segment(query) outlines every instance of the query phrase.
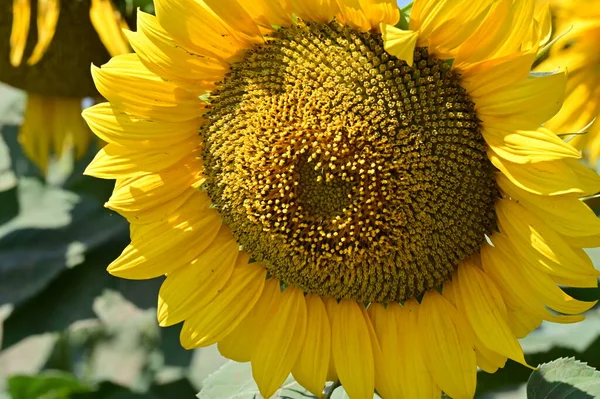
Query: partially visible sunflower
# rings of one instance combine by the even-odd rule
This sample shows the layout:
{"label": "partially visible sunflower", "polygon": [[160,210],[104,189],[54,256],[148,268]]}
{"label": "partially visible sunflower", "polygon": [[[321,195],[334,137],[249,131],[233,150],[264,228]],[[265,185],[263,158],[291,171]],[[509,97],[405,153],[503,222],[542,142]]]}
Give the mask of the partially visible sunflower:
{"label": "partially visible sunflower", "polygon": [[[24,122],[20,130],[19,139],[26,154],[45,172],[51,155],[60,157],[63,151],[75,148],[78,158],[85,154],[92,136],[81,118],[81,102],[84,97],[99,96],[87,72],[90,62],[104,63],[111,56],[131,51],[121,30],[128,27],[110,0],[61,1],[57,0],[14,0],[0,7],[0,80],[28,93]],[[35,24],[30,21],[35,16]]]}
{"label": "partially visible sunflower", "polygon": [[415,0],[407,31],[395,27],[401,15],[395,0],[155,0],[156,16],[138,13],[138,32],[126,32],[135,53],[119,56],[92,72],[98,91],[110,101],[85,110],[84,117],[93,131],[107,143],[89,166],[86,174],[118,181],[107,206],[129,219],[132,242],[109,267],[110,274],[135,280],[167,276],[159,292],[158,319],[163,327],[183,322],[181,341],[186,349],[216,344],[223,355],[238,361],[249,361],[263,397],[270,397],[290,373],[312,393],[320,396],[326,381],[340,381],[352,399],[371,398],[375,389],[384,398],[439,398],[442,390],[455,399],[474,397],[477,366],[490,373],[505,365],[507,358],[526,364],[518,341],[545,320],[566,323],[578,322],[594,303],[576,301],[557,286],[596,287],[599,274],[582,248],[600,245],[600,222],[580,198],[600,191],[600,177],[579,163],[580,153],[542,125],[559,110],[565,93],[565,73],[529,75],[539,47],[548,40],[550,23],[547,3],[536,10],[534,0],[464,1]]}
{"label": "partially visible sunflower", "polygon": [[584,130],[581,135],[574,138],[573,144],[586,152],[591,162],[595,164],[600,154],[600,90],[600,0],[552,0],[551,9],[555,19],[555,33],[559,35],[564,34],[552,48],[548,59],[543,62],[538,69],[543,70],[552,70],[556,68],[567,69],[569,74],[567,82],[567,93],[563,107],[546,125],[558,133],[576,133]]}

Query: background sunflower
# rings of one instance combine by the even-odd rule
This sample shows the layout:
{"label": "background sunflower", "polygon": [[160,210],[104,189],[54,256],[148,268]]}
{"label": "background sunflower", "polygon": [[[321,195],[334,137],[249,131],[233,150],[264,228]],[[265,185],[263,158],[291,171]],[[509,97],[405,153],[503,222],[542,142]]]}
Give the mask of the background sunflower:
{"label": "background sunflower", "polygon": [[551,2],[554,19],[554,31],[557,41],[546,60],[541,63],[539,69],[567,68],[569,72],[569,78],[567,86],[567,96],[565,104],[557,115],[548,122],[547,126],[558,133],[569,134],[580,133],[573,138],[573,144],[582,149],[592,164],[596,164],[600,150],[600,122],[596,121],[600,113],[600,2],[592,0],[587,1],[583,0],[575,2],[556,0]]}
{"label": "background sunflower", "polygon": [[80,159],[86,154],[91,137],[80,117],[83,97],[99,98],[86,70],[90,63],[103,63],[112,55],[122,54],[130,50],[121,31],[127,24],[113,3],[106,0],[74,1],[45,0],[41,1],[16,0],[4,2],[0,11],[1,36],[11,40],[3,40],[0,46],[3,56],[0,62],[0,81],[27,92],[28,96],[23,125],[20,130],[19,140],[28,156],[46,173],[49,161],[54,157],[59,159],[65,150],[69,152],[74,148],[76,157]]}
{"label": "background sunflower", "polygon": [[[86,117],[93,130],[109,145],[87,171],[110,178],[113,173],[122,173],[111,197],[112,183],[80,176],[90,158],[76,164],[74,173],[43,182],[23,154],[15,140],[19,106],[9,105],[9,96],[1,95],[7,111],[0,111],[3,138],[6,145],[0,145],[0,233],[0,310],[5,320],[0,357],[0,393],[15,398],[33,398],[52,393],[60,397],[107,398],[134,397],[149,398],[191,398],[200,390],[199,398],[253,398],[261,395],[252,377],[261,380],[261,390],[265,393],[265,377],[271,378],[270,385],[275,387],[275,398],[307,398],[320,389],[311,374],[312,355],[319,347],[319,334],[325,325],[340,323],[329,319],[329,315],[339,318],[344,315],[332,313],[329,308],[343,306],[314,294],[306,296],[299,302],[298,290],[293,289],[297,282],[281,284],[273,277],[265,281],[258,299],[259,290],[249,288],[261,280],[253,278],[265,272],[259,267],[241,268],[249,260],[233,251],[232,237],[217,220],[219,216],[243,223],[249,222],[225,213],[222,204],[216,203],[214,209],[201,213],[194,211],[205,207],[205,203],[193,202],[195,191],[187,190],[190,186],[213,190],[212,197],[235,198],[248,186],[241,185],[238,193],[215,188],[215,181],[240,182],[266,184],[264,176],[248,174],[236,180],[236,168],[224,168],[211,176],[199,175],[202,169],[228,159],[233,154],[205,149],[195,154],[185,143],[192,137],[196,138],[197,127],[184,120],[187,111],[196,113],[195,107],[210,97],[188,98],[184,91],[175,90],[175,108],[169,102],[173,92],[167,90],[159,97],[160,101],[150,106],[142,100],[157,93],[145,89],[149,86],[138,86],[140,80],[163,76],[176,87],[182,85],[199,94],[208,88],[212,91],[215,82],[227,67],[224,63],[186,55],[166,32],[183,32],[188,29],[198,29],[198,35],[185,45],[187,50],[203,46],[202,38],[211,38],[208,26],[218,29],[234,23],[222,16],[224,22],[212,25],[210,17],[200,24],[185,25],[191,16],[202,17],[197,2],[191,2],[177,11],[183,13],[179,19],[173,10],[161,16],[159,7],[176,7],[179,2],[157,2],[159,9],[158,19],[146,14],[139,16],[139,26],[127,34],[128,40],[141,57],[144,67],[132,56],[118,57],[103,67],[94,69],[99,89],[114,105],[99,105],[86,112]],[[556,313],[539,306],[540,298],[554,308],[567,313],[577,313],[599,297],[598,288],[564,288],[566,294],[583,302],[565,301],[559,290],[552,291],[555,281],[568,285],[594,285],[594,279],[582,271],[591,271],[580,246],[595,246],[594,231],[597,221],[587,207],[577,199],[588,186],[594,187],[596,179],[570,162],[580,156],[548,130],[530,129],[506,132],[504,124],[488,125],[491,119],[509,120],[505,112],[522,112],[533,118],[552,112],[551,97],[556,94],[552,89],[545,92],[544,101],[525,101],[527,91],[520,92],[518,105],[501,109],[493,101],[483,102],[495,81],[477,82],[478,70],[491,71],[485,63],[470,70],[464,66],[478,57],[502,64],[503,50],[482,39],[476,47],[464,46],[459,56],[455,56],[458,46],[451,40],[459,36],[458,43],[462,42],[461,32],[470,32],[474,25],[467,22],[483,11],[475,7],[469,11],[459,8],[419,24],[412,23],[412,33],[405,33],[409,27],[408,8],[394,28],[385,28],[388,46],[385,51],[406,58],[413,55],[412,67],[420,71],[419,79],[443,77],[448,80],[440,92],[440,99],[451,90],[459,98],[448,108],[446,103],[436,103],[436,97],[421,97],[420,86],[411,87],[412,74],[407,82],[397,85],[409,95],[417,96],[417,103],[430,104],[436,111],[426,117],[457,111],[468,114],[471,105],[462,101],[451,71],[460,71],[463,76],[461,83],[475,100],[477,116],[484,116],[484,136],[490,151],[490,158],[500,173],[496,172],[497,189],[506,198],[496,205],[501,236],[492,236],[495,248],[486,247],[482,254],[483,269],[477,262],[466,264],[453,274],[452,283],[444,283],[443,298],[432,298],[448,310],[449,318],[455,318],[457,308],[465,318],[478,342],[477,363],[483,370],[477,373],[477,397],[527,397],[524,384],[532,371],[518,363],[492,352],[485,351],[486,346],[498,342],[499,330],[482,330],[480,326],[493,325],[494,320],[478,325],[469,318],[481,310],[476,307],[466,308],[464,299],[476,296],[483,307],[488,300],[501,296],[510,314],[509,327],[517,336],[527,334],[543,318],[558,320]],[[362,343],[369,341],[372,347],[377,343],[383,350],[381,354],[391,366],[374,374],[375,383],[384,398],[399,388],[393,385],[382,388],[379,377],[404,367],[402,358],[388,356],[395,351],[394,345],[410,345],[421,339],[416,329],[428,332],[433,348],[436,337],[445,336],[431,333],[443,329],[435,326],[441,319],[427,318],[420,321],[404,314],[429,305],[432,293],[429,299],[416,298],[421,305],[406,300],[403,307],[392,302],[384,306],[372,304],[366,313],[362,312],[367,332],[356,336]],[[598,368],[600,319],[596,307],[586,312],[587,319],[579,324],[565,325],[543,322],[540,327],[520,341],[527,364],[535,365],[561,357],[573,356]],[[277,324],[293,331],[296,343],[302,334],[302,312],[285,312],[280,309],[300,306],[305,302],[306,314],[304,332],[305,347],[292,367],[293,375],[302,385],[291,377],[284,376],[281,386],[269,367],[244,363],[229,362],[220,368],[225,359],[220,356],[215,346],[187,352],[179,346],[179,326],[157,329],[156,312],[162,325],[171,324],[183,319],[187,319],[182,336],[185,346],[194,346],[209,342],[206,335],[198,334],[199,329],[207,327],[207,315],[216,314],[213,327],[230,331],[229,338],[220,340],[220,351],[241,361],[247,356],[256,356],[245,352],[250,347],[242,344],[258,337],[244,332],[262,330],[274,339],[262,340],[260,353],[264,356],[280,354],[269,361],[289,363],[298,349],[274,350],[282,347],[280,337],[287,332],[276,329]],[[195,265],[211,263],[215,270],[189,267],[169,274],[169,278],[140,281],[127,281],[110,277],[104,269],[129,244],[129,225],[111,210],[121,213],[133,224],[134,251],[144,244],[148,259],[160,260],[172,254],[160,250],[167,242],[165,234],[174,237],[173,243],[183,248],[173,262],[183,262],[197,252],[205,255],[193,261]],[[249,42],[272,34],[271,18],[275,18],[278,26],[289,26],[288,16],[270,2],[238,2],[250,8],[251,17],[258,22],[258,31],[250,29],[247,19],[236,20],[236,29],[243,31],[225,39],[216,37],[210,50],[212,60],[218,54],[224,57],[232,56],[226,63],[235,64],[243,60],[236,59],[231,43]],[[330,185],[312,187],[311,196],[299,192],[298,197],[308,205],[307,211],[322,214],[339,211],[340,201],[330,201],[331,193],[344,194],[349,187],[345,184],[334,184],[341,166],[331,156],[343,157],[343,152],[332,153],[326,159],[337,168],[321,174],[309,168],[301,168],[302,182],[320,179]],[[518,269],[508,260],[517,256],[527,260],[536,257],[514,237],[521,237],[531,228],[547,241],[556,242],[556,233],[568,244],[560,251],[558,262],[569,269],[556,268],[556,264],[545,262],[542,274],[533,263]],[[568,383],[577,385],[582,381],[572,376],[592,372],[573,362],[561,361],[532,374],[531,394],[544,395],[550,390],[562,394],[550,381],[556,367],[568,371],[561,377]],[[230,104],[218,102],[217,96],[212,96],[212,111],[202,130],[202,139],[210,139],[214,150],[219,142],[235,141],[238,133],[224,134],[229,127],[219,121],[220,116],[229,114]],[[364,11],[372,2],[347,2],[343,18],[356,29],[379,32],[377,20],[388,18],[391,25],[395,10],[392,5],[377,15],[369,14],[372,18],[364,18]],[[236,160],[238,164],[251,161],[258,167],[275,163],[290,156],[284,151],[279,153],[279,144],[268,142],[263,148],[257,147],[244,159]],[[129,273],[129,277],[142,277],[149,272],[161,274],[160,269],[166,265],[158,261],[147,269],[126,266],[136,262],[130,246],[123,255],[130,257],[113,264],[110,269],[116,273]],[[308,20],[329,20],[329,13],[338,5],[322,0],[316,8],[305,2],[294,2],[298,15]],[[501,72],[505,84],[512,79],[524,79],[519,68],[528,62],[527,53],[524,58],[509,59],[510,68]],[[540,43],[546,40],[543,8],[532,11],[538,23],[528,27],[532,38],[538,37]],[[256,213],[260,206],[269,207],[285,221],[283,209],[269,203],[270,195],[279,192],[277,185],[247,209]],[[425,362],[431,373],[432,364],[441,371],[448,356],[443,356],[441,350],[430,350]],[[243,77],[251,76],[243,68],[243,62],[237,70],[239,74],[222,93],[236,94],[236,88],[243,87]],[[555,181],[531,186],[536,181],[528,178],[541,168],[554,173]],[[446,18],[455,18],[452,22],[461,27],[456,36],[446,35],[436,36],[427,32],[443,31]],[[363,380],[366,373],[361,372],[352,377],[341,377],[350,397],[356,397],[356,388],[350,380]],[[273,55],[265,48],[254,53],[254,59],[264,71]],[[328,397],[347,398],[344,387],[330,383],[324,387]],[[135,112],[162,116],[155,121],[118,110],[123,104],[135,107]],[[257,304],[237,327],[230,322],[237,312],[244,312],[256,298]],[[357,63],[381,61],[380,53],[362,55],[360,47],[356,56]],[[437,205],[438,212],[447,213],[444,207],[461,206],[460,199],[449,197]],[[296,47],[283,47],[289,59],[313,54]],[[273,104],[278,107],[299,107],[310,97],[308,93],[298,101]],[[109,89],[125,74],[128,84],[117,94]],[[273,74],[263,80],[275,88],[281,88],[281,75]],[[268,295],[281,298],[282,288],[285,296],[277,310],[269,307]],[[465,135],[472,127],[468,115],[462,115],[459,127]],[[370,108],[358,106],[364,115],[371,115],[373,126],[380,126],[377,111],[368,114]],[[385,94],[391,88],[374,83],[369,95]],[[406,324],[413,326],[397,337],[391,337],[386,333]],[[314,366],[321,372],[326,368],[328,378],[338,371],[325,362]],[[335,136],[319,136],[315,134],[315,142],[323,144],[335,143]],[[417,47],[427,44],[429,55],[420,52],[404,51],[416,42]],[[553,88],[562,77],[559,73],[546,79],[534,78],[536,82],[550,81]],[[452,176],[443,175],[449,184],[458,184],[451,179],[462,173],[457,165],[451,163],[447,166],[457,168]],[[463,204],[477,197],[477,192],[462,190]],[[187,230],[184,226],[197,225],[196,220],[205,227],[202,235],[196,236],[195,229]],[[124,15],[136,6],[131,2],[125,2],[117,6]],[[366,70],[359,80],[370,83],[371,75],[377,77],[378,71]],[[417,21],[419,13],[432,12],[422,1],[413,15]],[[454,62],[435,64],[435,57],[456,57]],[[311,165],[324,160],[317,157],[309,161],[300,157],[299,165]],[[324,72],[323,79],[327,82],[327,70],[311,68],[312,77]],[[508,13],[515,22],[524,17],[521,10]],[[458,398],[463,387],[448,386],[446,381],[446,387]],[[578,180],[563,173],[566,169],[580,171]],[[163,28],[165,15],[173,17],[169,30]],[[219,8],[218,2],[211,2],[220,16],[227,12],[227,8]],[[454,214],[446,214],[449,225],[461,218]],[[273,312],[275,320],[258,317],[262,312]],[[275,117],[272,121],[264,119],[257,126],[268,126],[278,121]],[[329,59],[336,60],[340,55],[333,50],[326,53]],[[481,30],[480,38],[493,38],[494,34]],[[115,144],[131,148],[131,152],[119,152]],[[373,151],[368,148],[359,155],[373,158]],[[470,152],[467,157],[471,162],[479,159],[476,152]],[[596,250],[586,250],[596,265]],[[412,384],[409,389],[427,388],[427,384]],[[198,167],[197,159],[204,151],[204,164]],[[248,122],[233,118],[228,126]],[[544,189],[551,195],[532,193],[532,190]],[[152,158],[137,157],[139,153],[153,153]],[[560,262],[574,253],[578,256],[569,262]],[[385,171],[386,164],[372,166],[368,167]],[[195,236],[193,244],[185,245],[188,236]],[[579,316],[560,316],[565,320],[577,320]],[[424,169],[422,176],[432,178],[436,177]],[[300,67],[297,79],[307,78]],[[503,261],[503,268],[494,268],[494,262]],[[406,113],[406,108],[399,105],[395,112]],[[123,155],[134,161],[119,163]],[[480,195],[485,197],[486,185],[481,185]],[[487,169],[485,163],[469,170]],[[315,351],[306,347],[306,341],[315,345]],[[178,230],[183,227],[186,237],[178,236]],[[530,44],[522,43],[524,50],[529,45],[536,46],[534,39]],[[487,374],[500,365],[504,365],[494,374]],[[144,173],[136,175],[135,168],[144,169]],[[337,82],[340,94],[345,83]],[[296,34],[302,34],[302,26],[298,24]],[[162,299],[157,308],[156,297],[158,293]],[[164,228],[164,234],[157,239],[157,232]],[[524,7],[532,2],[514,2]],[[470,231],[466,226],[455,226],[466,232]],[[338,347],[338,356],[348,352]],[[428,72],[419,65],[424,59]],[[514,347],[506,352],[514,358]],[[473,239],[468,234],[463,242],[467,243]],[[495,2],[498,7],[512,2]],[[106,200],[110,210],[101,208]],[[499,95],[506,99],[510,90]],[[170,120],[158,123],[164,115]],[[144,192],[152,192],[152,196],[143,197]],[[148,239],[135,241],[135,237],[144,237]],[[373,357],[375,365],[382,360]],[[276,218],[271,228],[277,229]],[[297,114],[289,113],[290,121]],[[165,222],[161,215],[170,215]],[[424,329],[423,322],[432,324]],[[501,23],[497,27],[514,25]],[[443,140],[435,144],[444,147]],[[268,161],[260,165],[261,157]],[[320,91],[317,84],[312,92]],[[495,13],[507,12],[497,8]],[[455,150],[448,144],[447,151]],[[554,293],[543,293],[548,288]],[[375,172],[383,178],[384,172]],[[210,306],[204,306],[212,297]],[[369,177],[368,168],[363,173]],[[332,344],[340,346],[341,340]],[[357,162],[357,174],[361,164]],[[387,292],[381,289],[377,295]],[[323,45],[313,41],[314,46]],[[531,152],[533,146],[539,151]],[[285,324],[280,321],[287,316]]]}

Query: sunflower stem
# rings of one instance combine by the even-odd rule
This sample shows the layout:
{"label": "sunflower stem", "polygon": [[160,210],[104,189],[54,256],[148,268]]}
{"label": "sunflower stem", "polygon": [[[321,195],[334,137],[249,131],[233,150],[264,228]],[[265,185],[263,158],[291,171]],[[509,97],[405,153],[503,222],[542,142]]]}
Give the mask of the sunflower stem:
{"label": "sunflower stem", "polygon": [[339,387],[341,386],[341,382],[337,381],[333,383],[333,384],[326,387],[325,388],[324,392],[325,394],[324,399],[331,399],[334,391]]}

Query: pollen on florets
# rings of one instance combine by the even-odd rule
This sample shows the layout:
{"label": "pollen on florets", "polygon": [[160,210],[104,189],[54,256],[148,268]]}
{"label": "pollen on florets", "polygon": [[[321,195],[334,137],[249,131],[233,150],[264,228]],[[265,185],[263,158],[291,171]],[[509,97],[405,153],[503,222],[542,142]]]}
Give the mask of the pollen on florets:
{"label": "pollen on florets", "polygon": [[271,274],[312,294],[379,302],[413,298],[447,280],[459,261],[475,253],[495,226],[494,205],[498,193],[473,104],[450,65],[429,55],[426,48],[416,48],[413,67],[385,52],[380,34],[358,32],[335,21],[327,24],[302,22],[276,31],[270,40],[248,52],[242,61],[235,63],[214,94],[201,133],[204,140],[203,156],[209,196],[245,251],[266,264]]}

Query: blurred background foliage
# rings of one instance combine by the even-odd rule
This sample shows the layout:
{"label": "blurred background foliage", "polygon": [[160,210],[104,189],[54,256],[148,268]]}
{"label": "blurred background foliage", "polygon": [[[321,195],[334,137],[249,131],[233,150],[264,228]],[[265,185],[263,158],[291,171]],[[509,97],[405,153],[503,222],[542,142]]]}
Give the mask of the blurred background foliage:
{"label": "blurred background foliage", "polygon": [[[179,327],[159,328],[156,321],[156,299],[161,280],[129,281],[112,277],[105,270],[107,265],[118,256],[129,240],[128,226],[124,219],[102,206],[112,191],[112,182],[94,179],[81,175],[98,148],[93,145],[82,160],[75,160],[68,154],[52,161],[46,176],[25,156],[17,140],[17,133],[23,117],[25,94],[0,83],[0,399],[127,399],[131,398],[154,399],[194,398],[197,392],[200,399],[251,399],[259,396],[249,365],[225,361],[214,347],[187,352],[179,345]],[[528,363],[537,365],[563,357],[572,357],[600,369],[600,310],[598,306],[589,311],[584,322],[573,325],[545,324],[522,341]],[[525,385],[532,371],[510,360],[503,369],[492,375],[479,372],[477,398],[504,398],[547,397],[592,398],[589,394],[575,395],[573,390],[557,390],[543,367],[531,377],[536,386],[543,386],[536,396]],[[152,0],[121,0],[118,7],[133,29],[136,9],[152,12]],[[570,370],[573,387],[581,383],[580,376],[595,372],[577,363],[560,361],[557,366],[547,366],[552,370]],[[313,397],[290,378],[275,396],[294,399]],[[600,300],[600,288],[588,289],[570,289],[567,293],[581,300]],[[330,398],[348,398],[341,387],[329,386]],[[596,267],[600,267],[600,248],[589,251]],[[596,383],[597,394],[600,398],[600,383]]]}

